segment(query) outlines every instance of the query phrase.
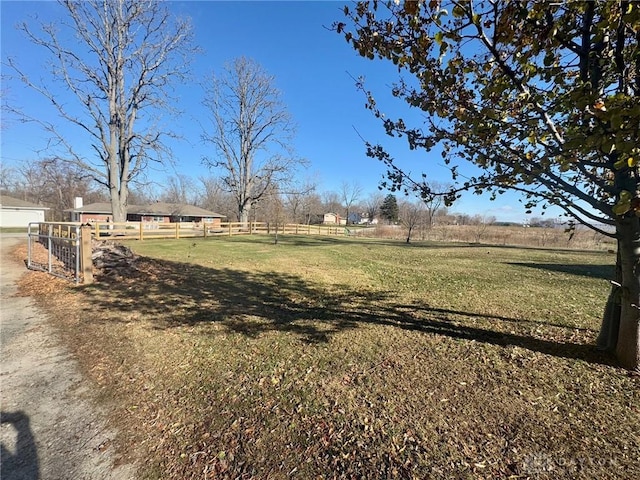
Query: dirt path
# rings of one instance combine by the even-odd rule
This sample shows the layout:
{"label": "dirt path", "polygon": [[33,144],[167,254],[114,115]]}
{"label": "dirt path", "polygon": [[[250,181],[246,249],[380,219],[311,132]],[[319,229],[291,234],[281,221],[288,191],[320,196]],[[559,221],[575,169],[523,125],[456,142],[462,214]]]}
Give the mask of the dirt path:
{"label": "dirt path", "polygon": [[16,297],[16,281],[25,271],[25,267],[7,255],[9,250],[25,238],[12,238],[0,234],[0,346],[0,394],[1,416],[0,439],[1,458],[0,475],[3,480],[21,479],[30,480],[127,480],[135,478],[135,470],[129,464],[115,467],[112,443],[114,432],[108,429],[103,416],[89,400],[89,391],[81,376],[76,362],[59,342],[44,315],[30,298]]}

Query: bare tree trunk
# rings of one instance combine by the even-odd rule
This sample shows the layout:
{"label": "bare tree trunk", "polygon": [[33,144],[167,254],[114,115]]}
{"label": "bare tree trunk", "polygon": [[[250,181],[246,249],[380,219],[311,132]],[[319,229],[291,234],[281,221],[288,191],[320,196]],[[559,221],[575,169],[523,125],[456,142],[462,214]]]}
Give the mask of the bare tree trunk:
{"label": "bare tree trunk", "polygon": [[122,193],[117,191],[116,187],[112,188],[110,197],[113,216],[113,222],[117,223],[121,223],[126,222],[127,218],[127,201],[123,197]]}
{"label": "bare tree trunk", "polygon": [[239,219],[241,223],[241,228],[245,229],[249,227],[248,226],[250,217],[251,204],[249,204],[242,206],[239,210]]}

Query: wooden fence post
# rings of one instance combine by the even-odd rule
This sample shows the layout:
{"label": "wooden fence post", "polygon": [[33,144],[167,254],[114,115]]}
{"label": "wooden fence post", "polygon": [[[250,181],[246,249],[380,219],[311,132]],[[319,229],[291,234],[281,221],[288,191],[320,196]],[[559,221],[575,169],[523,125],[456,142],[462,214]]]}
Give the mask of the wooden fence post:
{"label": "wooden fence post", "polygon": [[93,274],[92,251],[92,244],[91,240],[92,236],[92,229],[90,225],[81,225],[81,238],[80,251],[82,275],[84,284],[89,284],[93,283]]}
{"label": "wooden fence post", "polygon": [[180,222],[176,222],[175,227],[175,239],[179,239],[179,232]]}
{"label": "wooden fence post", "polygon": [[231,222],[229,222],[228,225],[228,235],[230,236],[232,235]]}
{"label": "wooden fence post", "polygon": [[143,239],[143,223],[141,220],[139,223],[139,240],[142,241]]}

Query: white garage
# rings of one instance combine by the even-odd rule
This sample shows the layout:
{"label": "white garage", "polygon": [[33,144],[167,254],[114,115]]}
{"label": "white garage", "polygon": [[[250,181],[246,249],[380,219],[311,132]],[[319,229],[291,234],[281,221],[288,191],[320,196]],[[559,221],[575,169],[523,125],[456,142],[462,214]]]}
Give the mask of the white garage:
{"label": "white garage", "polygon": [[0,198],[0,227],[27,227],[30,222],[45,222],[45,211],[50,209],[33,203],[3,195]]}

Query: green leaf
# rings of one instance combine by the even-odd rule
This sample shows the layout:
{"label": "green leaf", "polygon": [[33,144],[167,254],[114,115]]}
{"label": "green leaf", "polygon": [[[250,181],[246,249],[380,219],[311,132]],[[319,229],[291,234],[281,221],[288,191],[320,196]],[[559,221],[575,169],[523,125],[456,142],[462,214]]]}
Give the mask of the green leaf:
{"label": "green leaf", "polygon": [[628,200],[627,202],[621,203],[616,204],[612,209],[613,213],[619,216],[623,215],[629,211],[631,207],[631,204]]}
{"label": "green leaf", "polygon": [[466,12],[465,13],[465,9],[461,6],[462,5],[456,4],[453,9],[452,13],[454,17],[459,18],[464,16]]}
{"label": "green leaf", "polygon": [[614,167],[616,170],[620,170],[626,166],[627,164],[626,160],[622,159],[620,160],[619,160],[614,163]]}

